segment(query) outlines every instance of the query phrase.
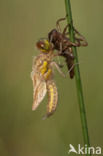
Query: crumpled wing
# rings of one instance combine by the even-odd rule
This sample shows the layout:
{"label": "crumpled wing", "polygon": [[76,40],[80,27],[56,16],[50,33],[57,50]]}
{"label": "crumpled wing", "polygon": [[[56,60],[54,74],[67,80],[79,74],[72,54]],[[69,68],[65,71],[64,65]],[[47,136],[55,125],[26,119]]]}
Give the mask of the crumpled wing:
{"label": "crumpled wing", "polygon": [[40,82],[41,81],[39,73],[37,73],[34,69],[31,73],[31,78],[33,82],[33,86],[34,90],[36,87],[36,85],[37,87]]}
{"label": "crumpled wing", "polygon": [[43,81],[39,83],[38,86],[35,87],[33,95],[33,101],[32,110],[36,110],[39,105],[44,98],[46,94],[47,90],[46,88],[46,84],[45,81]]}
{"label": "crumpled wing", "polygon": [[33,92],[33,101],[32,110],[36,110],[39,105],[44,98],[46,94],[47,91],[46,86],[46,82],[42,80],[39,74],[34,72],[32,72],[31,75],[33,82],[33,89],[34,87]]}

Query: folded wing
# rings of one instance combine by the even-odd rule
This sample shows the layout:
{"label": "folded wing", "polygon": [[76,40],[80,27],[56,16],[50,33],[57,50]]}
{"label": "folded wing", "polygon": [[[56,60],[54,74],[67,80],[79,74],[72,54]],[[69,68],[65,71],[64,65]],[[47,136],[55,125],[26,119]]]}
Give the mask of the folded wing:
{"label": "folded wing", "polygon": [[32,72],[31,76],[33,81],[33,89],[34,87],[33,92],[33,102],[32,109],[33,111],[36,110],[39,105],[44,98],[46,94],[47,90],[46,86],[46,82],[45,81],[41,79],[40,75],[37,73],[33,74]]}

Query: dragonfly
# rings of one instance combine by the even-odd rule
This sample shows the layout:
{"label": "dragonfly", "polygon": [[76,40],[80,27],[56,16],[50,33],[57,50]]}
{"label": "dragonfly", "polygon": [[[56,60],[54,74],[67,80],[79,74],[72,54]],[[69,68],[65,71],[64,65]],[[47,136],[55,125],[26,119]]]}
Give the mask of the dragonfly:
{"label": "dragonfly", "polygon": [[60,22],[66,19],[66,16],[65,18],[61,18],[57,20],[56,24],[56,28],[51,30],[48,34],[48,38],[49,40],[53,45],[55,50],[57,50],[59,56],[61,56],[65,58],[65,61],[67,65],[68,71],[70,71],[69,74],[71,79],[73,78],[75,74],[74,73],[74,65],[75,67],[74,60],[75,58],[73,54],[72,47],[75,46],[73,47],[87,46],[88,44],[84,36],[82,35],[73,27],[74,29],[75,39],[75,43],[71,42],[69,37],[69,33],[67,31],[68,27],[69,27],[71,26],[67,24],[64,28],[63,31],[61,31]]}
{"label": "dragonfly", "polygon": [[39,49],[40,53],[35,57],[34,56],[33,62],[31,76],[33,83],[33,102],[32,109],[33,111],[36,110],[44,98],[47,92],[48,94],[48,95],[47,114],[42,118],[45,119],[50,116],[54,113],[57,107],[58,101],[58,92],[57,87],[54,80],[54,67],[56,67],[56,68],[60,74],[64,77],[65,77],[64,73],[63,73],[58,65],[54,60],[54,59],[57,55],[55,54],[53,50],[53,46],[52,43],[49,42],[48,39],[43,38],[38,41],[37,40],[36,47]]}

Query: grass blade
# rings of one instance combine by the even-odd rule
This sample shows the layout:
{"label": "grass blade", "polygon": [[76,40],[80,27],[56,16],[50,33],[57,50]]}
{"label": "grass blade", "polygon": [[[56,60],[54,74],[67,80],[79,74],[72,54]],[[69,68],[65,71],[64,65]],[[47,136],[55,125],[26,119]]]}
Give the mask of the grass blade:
{"label": "grass blade", "polygon": [[[89,148],[90,146],[90,142],[89,140],[88,129],[86,115],[84,100],[83,94],[82,85],[81,79],[80,72],[79,68],[78,59],[77,51],[76,47],[72,47],[73,53],[75,58],[74,63],[77,64],[78,64],[78,65],[75,66],[75,76],[76,84],[78,99],[80,111],[80,115],[82,127],[83,138],[84,140],[84,144],[88,146]],[[70,26],[69,25],[69,30],[70,40],[73,42],[75,42],[75,40],[73,26],[72,14],[70,0],[65,0],[65,4],[67,17],[67,22]],[[92,154],[87,154],[87,156],[89,156]]]}

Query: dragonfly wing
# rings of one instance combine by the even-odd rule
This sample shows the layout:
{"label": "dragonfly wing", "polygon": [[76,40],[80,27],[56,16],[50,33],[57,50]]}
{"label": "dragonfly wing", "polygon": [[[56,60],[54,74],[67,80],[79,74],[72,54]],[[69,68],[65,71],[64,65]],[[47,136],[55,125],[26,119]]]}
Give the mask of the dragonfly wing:
{"label": "dragonfly wing", "polygon": [[33,83],[33,89],[34,87],[33,92],[33,101],[32,110],[36,110],[40,103],[43,99],[45,96],[47,91],[46,86],[46,82],[43,80],[42,79],[39,73],[34,70],[33,70],[31,74],[31,76]]}
{"label": "dragonfly wing", "polygon": [[33,97],[33,101],[32,110],[36,110],[39,105],[44,98],[46,94],[47,91],[46,86],[46,82],[44,81],[39,81],[41,82],[37,84],[34,89]]}
{"label": "dragonfly wing", "polygon": [[41,79],[40,80],[40,75],[37,73],[36,72],[34,69],[31,73],[31,78],[33,82],[33,86],[34,88],[40,83]]}

